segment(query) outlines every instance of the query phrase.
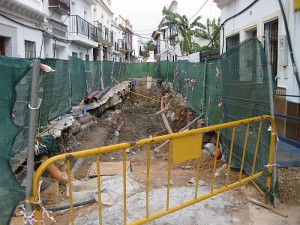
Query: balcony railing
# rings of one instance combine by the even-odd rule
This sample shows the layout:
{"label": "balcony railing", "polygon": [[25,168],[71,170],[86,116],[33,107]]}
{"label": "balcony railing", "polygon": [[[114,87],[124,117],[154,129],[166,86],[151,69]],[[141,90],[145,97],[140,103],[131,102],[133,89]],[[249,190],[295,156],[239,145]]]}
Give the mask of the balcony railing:
{"label": "balcony railing", "polygon": [[113,32],[112,30],[110,33],[110,42],[113,43],[114,43],[114,39]]}
{"label": "balcony railing", "polygon": [[113,34],[113,32],[108,29],[108,28],[104,26],[103,27],[101,23],[97,22],[96,23],[97,30],[98,42],[106,46],[112,47],[114,43]]}
{"label": "balcony railing", "polygon": [[97,21],[96,23],[98,38],[101,38],[101,40],[103,36],[102,27],[102,23],[101,23]]}
{"label": "balcony railing", "polygon": [[57,10],[55,11],[62,14],[69,14],[70,10],[70,0],[48,0],[49,5],[49,9],[50,8]]}
{"label": "balcony railing", "polygon": [[75,15],[71,15],[70,18],[70,33],[76,33],[77,35],[81,35],[86,37],[89,39],[97,42],[97,38],[100,34],[100,29],[79,16]]}

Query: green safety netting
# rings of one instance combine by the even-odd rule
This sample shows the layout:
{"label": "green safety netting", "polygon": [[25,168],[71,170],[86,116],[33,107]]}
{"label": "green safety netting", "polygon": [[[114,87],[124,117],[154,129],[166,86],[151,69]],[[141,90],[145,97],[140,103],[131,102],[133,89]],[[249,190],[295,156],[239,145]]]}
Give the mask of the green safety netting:
{"label": "green safety netting", "polygon": [[173,82],[174,78],[175,62],[165,61],[161,61],[157,63],[157,74],[158,78],[159,78],[168,82]]}
{"label": "green safety netting", "polygon": [[118,81],[122,80],[121,79],[122,63],[120,62],[114,62],[113,78]]}
{"label": "green safety netting", "polygon": [[156,78],[157,71],[156,67],[156,63],[154,62],[150,62],[148,63],[147,64],[147,68],[148,66],[147,71],[147,75],[152,77],[155,78]]}
{"label": "green safety netting", "polygon": [[16,135],[21,132],[24,127],[18,125],[13,121],[14,116],[12,114],[17,95],[16,90],[16,86],[29,70],[31,65],[30,61],[13,58],[9,58],[0,56],[0,71],[1,69],[0,78],[1,80],[0,87],[0,126],[0,169],[1,173],[0,182],[0,224],[10,224],[10,219],[17,204],[24,196],[25,192],[16,179],[10,164],[10,157]]}
{"label": "green safety netting", "polygon": [[71,107],[70,96],[70,81],[69,70],[70,66],[68,60],[50,59],[46,59],[41,62],[51,67],[51,68],[56,71],[52,72],[44,73],[40,76],[40,83],[39,87],[42,89],[41,94],[42,101],[39,112],[39,126],[42,127],[50,123],[54,119],[70,111]]}
{"label": "green safety netting", "polygon": [[[231,49],[220,57],[220,80],[222,87],[222,100],[221,105],[223,116],[223,122],[228,122],[246,118],[270,114],[270,106],[268,80],[267,70],[266,55],[260,42],[256,38],[252,38]],[[264,121],[261,137],[259,144],[259,150],[254,172],[265,170],[264,166],[268,164],[268,158],[270,134],[268,130],[269,123]],[[249,130],[249,139],[246,151],[245,164],[244,169],[247,174],[251,174],[251,170],[253,162],[255,145],[256,145],[259,126],[259,123],[252,124]],[[246,125],[238,130],[234,144],[233,157],[233,166],[240,167],[244,145]],[[231,137],[231,131],[227,129],[222,134],[222,138],[224,145],[225,154],[228,155]],[[267,173],[264,173],[264,175],[255,181],[263,187],[265,185]]]}
{"label": "green safety netting", "polygon": [[105,61],[104,63],[103,61],[103,76],[104,88],[105,88],[111,85],[113,82],[112,78],[113,74],[114,66],[114,62],[109,61]]}
{"label": "green safety netting", "polygon": [[185,80],[185,85],[187,89],[186,93],[187,93],[188,106],[199,114],[202,114],[203,94],[204,87],[203,89],[204,75],[204,67],[205,67],[204,63],[188,63],[187,68],[187,80]]}
{"label": "green safety netting", "polygon": [[147,63],[136,63],[126,64],[126,77],[127,79],[134,78],[140,78],[148,76],[155,77],[156,79],[157,75],[156,62],[149,62]]}
{"label": "green safety netting", "polygon": [[221,95],[222,97],[222,84],[220,78],[220,65],[219,61],[215,62],[211,62],[207,64],[206,69],[207,72],[205,85],[206,87],[205,111],[206,124],[209,125],[213,125],[222,123],[222,111],[221,113],[222,100]]}
{"label": "green safety netting", "polygon": [[84,65],[83,60],[80,59],[75,57],[70,57],[70,69],[71,97],[71,102],[72,106],[77,105],[78,105],[87,94],[87,90],[86,81],[84,70]]}
{"label": "green safety netting", "polygon": [[84,62],[85,72],[85,76],[86,80],[87,90],[88,95],[96,91],[101,90],[101,63],[103,62],[97,61],[86,61]]}
{"label": "green safety netting", "polygon": [[29,112],[29,108],[28,105],[30,101],[31,84],[32,76],[32,70],[31,68],[21,80],[16,87],[16,91],[17,95],[13,110],[14,122],[22,128],[15,138],[13,147],[11,153],[10,152],[12,170],[14,171],[23,163],[27,156],[27,152],[23,151],[27,145],[28,137]]}

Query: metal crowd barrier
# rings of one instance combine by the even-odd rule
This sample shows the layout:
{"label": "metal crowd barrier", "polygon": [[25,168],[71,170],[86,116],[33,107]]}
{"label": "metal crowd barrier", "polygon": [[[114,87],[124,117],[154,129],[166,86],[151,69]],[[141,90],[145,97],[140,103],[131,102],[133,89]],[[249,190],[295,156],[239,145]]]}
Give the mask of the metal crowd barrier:
{"label": "metal crowd barrier", "polygon": [[[221,193],[242,185],[247,182],[251,182],[265,173],[267,173],[267,177],[265,187],[266,191],[270,193],[271,187],[271,179],[273,158],[276,132],[274,120],[270,116],[266,115],[265,116],[250,118],[222,124],[171,134],[150,138],[144,139],[134,142],[123,143],[114,145],[90,149],[77,152],[59,155],[48,159],[39,167],[34,176],[33,183],[33,194],[31,201],[35,207],[36,219],[42,222],[42,209],[37,202],[40,202],[39,195],[39,181],[43,173],[47,167],[57,161],[63,161],[67,162],[68,181],[70,208],[70,216],[71,224],[74,224],[74,211],[72,193],[72,182],[70,174],[71,168],[70,161],[76,159],[91,156],[95,156],[97,160],[97,169],[99,216],[99,224],[102,224],[102,216],[101,191],[100,160],[101,154],[110,152],[119,151],[123,151],[123,190],[124,206],[123,210],[124,224],[128,224],[132,225],[143,224],[176,211],[204,200]],[[198,196],[198,185],[200,178],[201,152],[202,138],[204,133],[210,131],[217,131],[216,150],[219,146],[221,130],[230,128],[232,131],[231,144],[229,153],[226,180],[224,186],[217,188],[215,186],[215,177],[217,161],[217,157],[214,158],[213,165],[210,188],[208,193]],[[145,190],[146,194],[146,203],[145,217],[131,222],[127,223],[127,207],[126,184],[126,179],[127,173],[126,168],[126,148],[138,147],[141,146],[147,146],[146,165],[146,186]],[[164,210],[150,214],[149,208],[150,164],[150,159],[151,145],[163,142],[169,141],[167,191],[166,206]],[[177,164],[194,159],[198,161],[197,167],[195,193],[193,198],[179,205],[170,207],[170,193],[171,185],[170,181],[171,175],[171,165]],[[238,180],[232,183],[229,182],[230,168],[236,130],[238,126],[246,126],[245,139]],[[256,160],[259,150],[259,145],[262,127],[262,123],[267,120],[271,123],[271,137],[269,141],[269,156],[268,165],[265,170],[255,172]],[[251,175],[244,178],[242,176],[249,132],[249,128],[252,123],[259,123],[259,127],[257,141],[254,151],[254,155]]]}

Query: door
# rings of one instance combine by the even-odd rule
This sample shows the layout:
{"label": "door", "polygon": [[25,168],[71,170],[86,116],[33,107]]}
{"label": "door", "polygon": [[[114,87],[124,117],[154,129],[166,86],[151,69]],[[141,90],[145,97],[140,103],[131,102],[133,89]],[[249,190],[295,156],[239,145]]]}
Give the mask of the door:
{"label": "door", "polygon": [[0,55],[5,55],[5,38],[0,36]]}

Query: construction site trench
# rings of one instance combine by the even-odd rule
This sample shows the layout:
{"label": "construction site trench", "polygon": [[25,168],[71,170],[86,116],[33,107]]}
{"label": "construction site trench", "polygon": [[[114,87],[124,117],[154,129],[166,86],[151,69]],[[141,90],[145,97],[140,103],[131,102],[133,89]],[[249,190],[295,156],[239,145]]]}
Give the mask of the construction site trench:
{"label": "construction site trench", "polygon": [[[195,112],[189,109],[184,98],[179,94],[172,91],[167,83],[162,83],[151,82],[151,88],[147,90],[147,79],[135,79],[135,87],[133,92],[125,91],[119,96],[118,104],[112,104],[100,109],[90,109],[87,114],[91,116],[93,122],[76,132],[76,125],[64,130],[57,140],[57,145],[59,153],[66,153],[89,149],[163,135],[168,133],[159,112],[161,110],[160,97],[165,95],[165,113],[173,132],[178,132],[197,116]],[[280,205],[281,216],[269,210],[251,203],[248,199],[254,199],[260,202],[266,202],[261,193],[250,183],[244,185],[148,223],[160,225],[171,224],[219,224],[300,224],[298,199],[289,198],[287,193],[283,192],[286,197],[285,204]],[[74,209],[75,224],[99,224],[98,217],[98,204],[90,193],[85,196],[84,192],[91,187],[89,182],[97,176],[95,170],[96,157],[87,157],[70,162],[72,166],[71,175],[78,195],[73,193],[74,203],[78,202],[82,204]],[[126,148],[127,171],[132,187],[127,203],[127,222],[133,221],[145,216],[146,156],[147,156],[146,147]],[[150,210],[164,209],[166,191],[168,164],[168,144],[159,150],[152,146],[151,153],[151,162],[150,177]],[[50,212],[52,209],[55,221],[45,218],[47,224],[70,224],[70,216],[68,207],[61,207],[69,204],[66,185],[59,185],[57,180],[50,179],[50,174],[44,173],[43,184],[41,195],[45,206]],[[175,204],[179,204],[188,198],[194,192],[197,161],[192,160],[172,167],[171,188],[171,201]],[[117,194],[117,188],[122,189],[122,167],[123,151],[102,154],[100,160],[104,168],[102,176],[103,193],[112,187]],[[104,199],[103,210],[103,224],[123,224],[123,202],[121,196]],[[201,158],[201,172],[199,186],[199,192],[208,190],[214,158],[208,154]],[[222,158],[217,161],[218,174],[215,182],[217,186],[224,186],[226,169],[226,162]],[[214,141],[213,134],[209,134],[204,137],[203,145]],[[202,126],[201,119],[190,125],[189,130]],[[55,163],[61,171],[66,171],[66,165],[62,163]],[[230,179],[238,176],[238,172],[232,171]],[[18,224],[14,218],[10,224]],[[284,171],[279,172],[285,177]],[[299,175],[295,175],[297,181]]]}

